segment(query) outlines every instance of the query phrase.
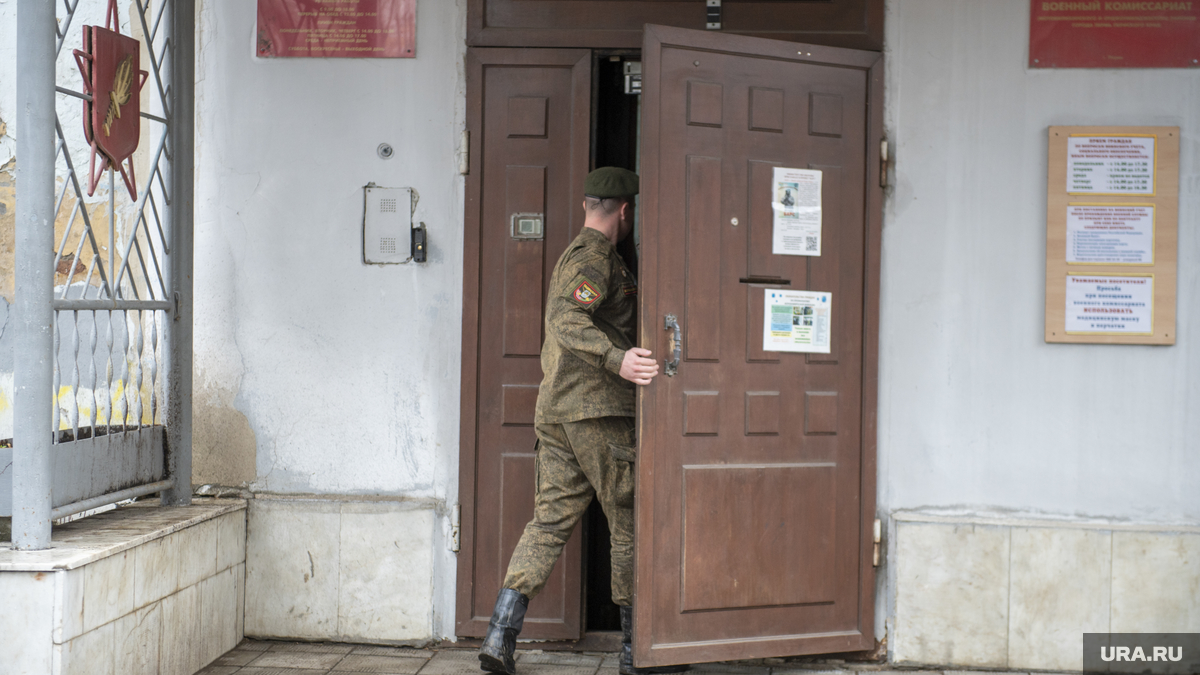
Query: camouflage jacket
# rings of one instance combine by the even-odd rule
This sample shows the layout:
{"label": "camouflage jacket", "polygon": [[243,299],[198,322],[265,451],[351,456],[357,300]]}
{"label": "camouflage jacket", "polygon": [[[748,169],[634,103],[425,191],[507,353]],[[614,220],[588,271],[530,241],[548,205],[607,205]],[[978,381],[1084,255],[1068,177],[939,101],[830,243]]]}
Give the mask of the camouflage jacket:
{"label": "camouflage jacket", "polygon": [[609,416],[635,416],[635,384],[618,376],[625,352],[634,345],[637,304],[637,282],[609,240],[597,230],[585,227],[560,257],[552,274],[545,316],[545,339],[541,353],[543,376],[537,401],[535,421],[542,424],[556,424]]}

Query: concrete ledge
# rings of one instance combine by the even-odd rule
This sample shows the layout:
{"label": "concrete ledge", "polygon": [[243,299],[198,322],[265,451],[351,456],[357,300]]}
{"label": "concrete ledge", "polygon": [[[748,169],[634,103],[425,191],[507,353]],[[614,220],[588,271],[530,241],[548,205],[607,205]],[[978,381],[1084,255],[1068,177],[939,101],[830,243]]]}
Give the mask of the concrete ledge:
{"label": "concrete ledge", "polygon": [[192,505],[179,507],[162,507],[150,502],[141,502],[54,527],[51,548],[39,551],[15,551],[9,546],[0,547],[0,572],[13,571],[50,571],[71,570],[139,546],[208,520],[237,511],[244,511],[247,507],[244,500],[210,500],[196,499]]}
{"label": "concrete ledge", "polygon": [[1179,533],[1200,534],[1200,525],[1189,523],[1138,523],[1126,520],[1099,518],[1092,518],[1000,512],[988,513],[927,510],[915,511],[901,510],[893,512],[891,519],[897,522],[917,522],[951,524],[971,524],[987,526],[1006,526],[1036,528],[1073,528],[1121,531]]}
{"label": "concrete ledge", "polygon": [[0,614],[0,632],[13,647],[0,665],[0,673],[39,675],[192,675],[239,643],[243,636],[245,559],[246,503],[239,500],[206,500],[187,507],[131,505],[54,528],[52,549],[32,552],[0,550],[0,598],[4,598],[5,611]]}

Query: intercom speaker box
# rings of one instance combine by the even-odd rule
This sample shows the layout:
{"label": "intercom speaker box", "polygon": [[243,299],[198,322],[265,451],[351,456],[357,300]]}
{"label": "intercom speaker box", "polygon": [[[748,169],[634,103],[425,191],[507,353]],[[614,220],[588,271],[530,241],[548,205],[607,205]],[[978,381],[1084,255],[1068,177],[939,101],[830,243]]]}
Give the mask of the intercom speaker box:
{"label": "intercom speaker box", "polygon": [[427,233],[424,223],[414,224],[412,219],[413,205],[413,190],[409,188],[384,188],[371,183],[364,187],[363,254],[364,264],[399,264],[411,262],[425,262],[427,258]]}

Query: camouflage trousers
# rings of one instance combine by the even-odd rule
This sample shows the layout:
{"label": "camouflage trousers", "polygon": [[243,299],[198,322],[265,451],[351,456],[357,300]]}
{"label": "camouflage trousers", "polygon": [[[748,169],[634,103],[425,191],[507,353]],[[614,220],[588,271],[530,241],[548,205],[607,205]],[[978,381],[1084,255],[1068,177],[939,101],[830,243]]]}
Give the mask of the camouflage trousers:
{"label": "camouflage trousers", "polygon": [[504,587],[517,590],[531,599],[541,592],[574,528],[595,496],[599,501],[609,523],[611,537],[612,599],[619,605],[632,605],[633,583],[633,533],[635,428],[633,417],[606,417],[562,424],[537,424],[535,430],[538,438],[535,510],[510,560]]}

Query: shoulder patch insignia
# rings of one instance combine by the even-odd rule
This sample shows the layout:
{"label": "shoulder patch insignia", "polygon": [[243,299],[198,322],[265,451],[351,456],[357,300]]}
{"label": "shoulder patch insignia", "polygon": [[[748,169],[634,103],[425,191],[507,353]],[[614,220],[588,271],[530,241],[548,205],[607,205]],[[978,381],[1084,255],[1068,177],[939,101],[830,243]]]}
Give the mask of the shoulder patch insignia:
{"label": "shoulder patch insignia", "polygon": [[638,293],[638,288],[636,284],[630,284],[623,287],[623,291],[625,296],[636,296]]}
{"label": "shoulder patch insignia", "polygon": [[583,280],[576,288],[573,292],[573,298],[582,305],[587,306],[595,302],[598,298],[599,294],[589,282]]}

